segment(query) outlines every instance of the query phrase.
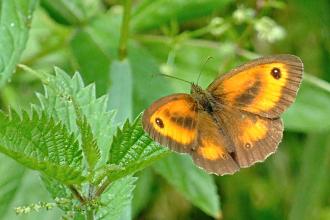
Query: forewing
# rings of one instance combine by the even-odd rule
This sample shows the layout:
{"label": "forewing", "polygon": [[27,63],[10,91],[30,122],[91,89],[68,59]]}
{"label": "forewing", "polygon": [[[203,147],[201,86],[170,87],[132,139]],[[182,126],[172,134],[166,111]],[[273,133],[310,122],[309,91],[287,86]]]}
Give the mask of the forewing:
{"label": "forewing", "polygon": [[299,57],[291,55],[278,55],[276,56],[264,57],[250,62],[235,69],[216,80],[206,89],[220,102],[224,105],[256,114],[264,117],[273,118],[279,117],[294,101],[302,79],[303,68],[303,64]]}
{"label": "forewing", "polygon": [[239,166],[233,159],[230,154],[230,149],[234,149],[229,140],[225,136],[225,135],[212,118],[212,117],[205,112],[200,112],[198,119],[198,133],[197,144],[192,153],[192,156],[195,163],[207,171],[218,175],[233,174],[239,170]]}
{"label": "forewing", "polygon": [[187,94],[175,94],[173,95],[167,96],[156,101],[144,112],[142,120],[144,130],[149,134],[151,138],[163,145],[168,147],[173,150],[179,152],[191,152],[191,150],[196,143],[197,137],[197,116],[198,118],[197,104],[191,96]]}

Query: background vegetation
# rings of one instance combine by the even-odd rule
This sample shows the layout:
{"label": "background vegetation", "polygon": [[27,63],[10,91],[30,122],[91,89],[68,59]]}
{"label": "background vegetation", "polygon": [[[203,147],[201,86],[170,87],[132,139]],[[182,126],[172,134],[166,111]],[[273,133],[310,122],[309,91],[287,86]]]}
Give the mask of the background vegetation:
{"label": "background vegetation", "polygon": [[[301,57],[305,66],[304,80],[295,103],[284,115],[285,129],[284,138],[277,153],[262,163],[231,176],[218,177],[209,175],[194,166],[189,157],[165,152],[162,159],[156,157],[152,159],[155,163],[130,177],[120,178],[112,183],[106,204],[122,204],[118,207],[105,206],[111,214],[104,219],[289,219],[330,219],[330,99],[330,13],[330,4],[328,0],[312,1],[292,0],[288,1],[268,0],[246,1],[220,0],[138,0],[134,1],[100,0],[25,0],[0,0],[0,106],[7,113],[10,105],[13,109],[29,109],[31,104],[41,102],[39,110],[49,113],[60,112],[65,104],[61,103],[51,109],[43,108],[51,105],[51,98],[62,94],[60,90],[51,90],[57,88],[68,89],[77,100],[88,120],[111,118],[111,126],[104,124],[98,129],[108,131],[109,136],[97,137],[105,145],[111,143],[116,124],[121,125],[126,118],[135,119],[153,100],[174,92],[189,92],[189,85],[175,80],[154,76],[161,71],[194,82],[202,71],[200,83],[204,88],[217,76],[246,61],[267,54],[291,53]],[[64,215],[63,209],[48,207],[60,205],[47,191],[44,176],[42,182],[39,173],[26,168],[1,153],[0,180],[0,216],[4,219],[58,219]],[[70,79],[61,70],[56,69],[59,75],[50,83],[42,75],[32,71],[28,67],[43,73],[54,73],[54,65],[69,73],[79,72],[86,85],[95,82],[97,97],[108,93],[109,102],[101,101],[96,110],[100,115],[86,114],[88,104],[99,102],[84,87],[78,75]],[[125,132],[135,131],[138,122],[124,126],[123,136],[119,131],[112,145],[127,143]],[[65,128],[51,128],[52,122],[41,117],[40,121],[31,121],[31,125],[43,126],[67,134]],[[6,124],[6,120],[0,116],[0,130],[20,128],[19,120]],[[108,160],[113,164],[121,162],[120,152],[112,150],[114,156]],[[117,109],[116,117],[101,115],[106,110]],[[77,125],[89,131],[84,125],[83,115]],[[67,176],[62,174],[54,178],[67,181]],[[76,176],[71,176],[70,183],[80,181]],[[4,142],[0,142],[0,152],[8,154],[3,148]],[[35,96],[36,92],[44,94],[45,99]],[[72,108],[68,114],[80,116]],[[53,118],[66,118],[63,112]],[[16,216],[15,209],[19,212],[28,213]],[[13,158],[22,164],[23,158]],[[214,57],[205,64],[209,56]]]}

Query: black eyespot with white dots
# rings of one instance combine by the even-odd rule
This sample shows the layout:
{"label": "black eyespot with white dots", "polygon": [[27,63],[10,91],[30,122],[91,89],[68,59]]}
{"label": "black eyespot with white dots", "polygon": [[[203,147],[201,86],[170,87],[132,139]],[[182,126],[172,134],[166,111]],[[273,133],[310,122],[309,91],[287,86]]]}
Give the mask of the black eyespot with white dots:
{"label": "black eyespot with white dots", "polygon": [[279,79],[281,78],[281,70],[279,68],[275,67],[271,70],[271,75],[274,77],[272,78]]}
{"label": "black eyespot with white dots", "polygon": [[157,127],[164,128],[164,124],[162,120],[160,118],[156,118],[155,121],[155,123],[159,126]]}

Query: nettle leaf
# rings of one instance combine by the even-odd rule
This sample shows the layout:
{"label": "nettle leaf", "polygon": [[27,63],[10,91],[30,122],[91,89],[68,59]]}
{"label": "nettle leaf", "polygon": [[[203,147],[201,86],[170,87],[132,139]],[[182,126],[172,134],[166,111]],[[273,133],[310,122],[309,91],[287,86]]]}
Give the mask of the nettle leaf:
{"label": "nettle leaf", "polygon": [[33,11],[38,1],[36,0],[11,0],[9,1],[1,1],[0,4],[0,52],[0,86],[2,86],[9,80],[13,73],[24,49],[28,38],[28,32],[32,17]]}
{"label": "nettle leaf", "polygon": [[98,213],[97,219],[117,220],[121,216],[124,209],[125,208],[129,205],[132,199],[133,195],[133,191],[135,187],[135,183],[137,179],[136,177],[132,177],[128,177],[122,178],[112,183],[109,188],[106,192],[102,194],[101,199],[101,204],[105,204],[105,207],[101,208],[99,212]]}
{"label": "nettle leaf", "polygon": [[[37,94],[41,104],[40,111],[44,111],[55,119],[61,121],[71,131],[75,133],[79,133],[79,129],[77,126],[77,114],[75,109],[75,105],[79,106],[82,116],[86,118],[86,122],[90,127],[92,131],[94,139],[99,147],[101,154],[100,164],[106,161],[109,149],[109,144],[111,141],[115,130],[113,121],[115,113],[116,112],[107,110],[108,98],[107,96],[96,98],[94,83],[85,87],[81,77],[79,73],[77,73],[71,78],[62,70],[58,68],[55,68],[56,76],[49,76],[48,83],[44,86],[45,94]],[[94,144],[92,148],[97,147]],[[95,155],[90,157],[96,158]]]}
{"label": "nettle leaf", "polygon": [[55,122],[54,119],[48,117],[44,114],[40,115],[33,111],[30,117],[27,112],[23,112],[21,118],[16,112],[10,116],[0,113],[0,151],[20,163],[32,169],[37,170],[57,180],[66,184],[81,183],[85,179],[82,175],[82,170],[81,166],[82,154],[76,137],[68,131],[66,127],[61,122]]}
{"label": "nettle leaf", "polygon": [[170,152],[165,148],[160,146],[147,136],[142,128],[141,119],[141,115],[132,123],[126,121],[122,129],[118,129],[117,133],[114,137],[110,150],[108,164],[114,164],[119,165],[123,169],[114,171],[107,175],[111,180],[120,178],[129,174],[132,174],[144,168],[149,165],[156,160],[168,154]]}
{"label": "nettle leaf", "polygon": [[41,177],[44,184],[48,192],[49,192],[53,199],[58,198],[69,198],[71,195],[71,193],[68,188],[64,186],[64,185],[57,181],[52,178],[45,175],[42,175]]}
{"label": "nettle leaf", "polygon": [[87,162],[89,171],[93,171],[96,165],[96,164],[100,158],[100,151],[97,142],[94,138],[93,133],[91,127],[88,123],[86,116],[82,116],[78,118],[77,123],[78,127],[80,128],[82,143],[82,149]]}

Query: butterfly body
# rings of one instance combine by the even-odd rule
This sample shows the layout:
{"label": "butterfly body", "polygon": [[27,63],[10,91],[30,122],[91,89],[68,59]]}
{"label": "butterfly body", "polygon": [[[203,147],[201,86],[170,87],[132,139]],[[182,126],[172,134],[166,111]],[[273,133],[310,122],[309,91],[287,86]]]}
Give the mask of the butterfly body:
{"label": "butterfly body", "polygon": [[191,95],[192,97],[195,101],[198,107],[197,107],[199,111],[205,111],[211,114],[213,112],[216,105],[216,101],[212,94],[210,93],[206,90],[204,90],[199,86],[195,84],[192,84],[191,87]]}
{"label": "butterfly body", "polygon": [[275,152],[283,134],[283,124],[280,116],[294,100],[302,78],[303,65],[299,58],[291,55],[279,55],[257,59],[241,66],[218,78],[204,90],[196,84],[191,84],[191,94],[175,94],[164,97],[156,101],[144,112],[142,121],[144,130],[157,142],[177,152],[190,154],[196,164],[211,173],[221,175],[234,173],[243,167],[248,167],[257,162],[263,161],[270,155]]}

